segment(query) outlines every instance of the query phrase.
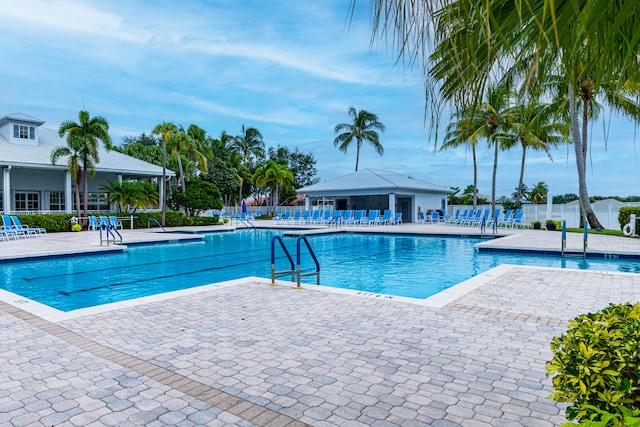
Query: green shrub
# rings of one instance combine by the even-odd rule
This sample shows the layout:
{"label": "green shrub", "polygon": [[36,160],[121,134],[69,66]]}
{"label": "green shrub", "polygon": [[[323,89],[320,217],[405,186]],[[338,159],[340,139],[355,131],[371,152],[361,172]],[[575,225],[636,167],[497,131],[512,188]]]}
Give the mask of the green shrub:
{"label": "green shrub", "polygon": [[[594,412],[587,418],[583,418],[579,424],[576,425],[583,427],[636,427],[640,426],[640,409],[631,410],[619,405],[616,408],[616,412],[613,413],[599,409],[590,405],[586,406]],[[562,427],[575,427],[576,424],[570,422],[562,424]]]}
{"label": "green shrub", "polygon": [[573,402],[567,409],[567,420],[588,420],[597,413],[594,408],[614,414],[622,414],[621,407],[631,410],[640,410],[640,304],[627,304],[611,304],[599,312],[580,315],[569,322],[569,328],[566,333],[552,339],[551,348],[554,355],[553,359],[547,363],[547,375],[555,375],[552,379],[555,390],[550,396],[558,402]]}
{"label": "green shrub", "polygon": [[35,228],[45,228],[49,232],[55,232],[70,231],[70,219],[76,215],[72,214],[26,214],[24,215],[17,215],[23,225]]}
{"label": "green shrub", "polygon": [[618,220],[621,231],[624,227],[629,222],[631,214],[636,214],[636,230],[640,230],[640,206],[625,206],[620,208],[618,216]]}

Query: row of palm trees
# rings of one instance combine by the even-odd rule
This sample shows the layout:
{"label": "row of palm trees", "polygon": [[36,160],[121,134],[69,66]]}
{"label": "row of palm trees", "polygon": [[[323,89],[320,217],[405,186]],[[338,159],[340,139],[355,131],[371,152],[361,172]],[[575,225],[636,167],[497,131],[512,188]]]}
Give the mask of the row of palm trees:
{"label": "row of palm trees", "polygon": [[543,150],[551,157],[549,149],[563,143],[568,142],[569,127],[560,115],[559,103],[544,103],[534,98],[518,99],[517,93],[511,91],[508,85],[489,85],[480,105],[468,105],[459,109],[453,115],[440,149],[445,150],[468,145],[471,149],[473,164],[473,185],[474,189],[473,206],[477,207],[477,181],[478,171],[476,150],[479,139],[485,139],[493,150],[493,159],[491,205],[495,210],[496,194],[496,180],[499,151],[520,147],[522,151],[520,172],[515,199],[516,203],[521,203],[524,193],[524,174],[527,150]]}
{"label": "row of palm trees", "polygon": [[437,132],[440,112],[452,107],[457,111],[479,109],[487,97],[489,85],[515,81],[528,93],[537,97],[556,98],[561,94],[566,100],[563,106],[570,129],[569,138],[574,147],[581,209],[592,228],[602,228],[590,204],[586,180],[589,121],[597,117],[599,110],[598,102],[636,121],[640,120],[640,109],[634,100],[640,93],[640,30],[635,21],[640,14],[640,2],[616,0],[607,1],[503,0],[425,0],[417,2],[406,0],[371,0],[373,36],[390,40],[395,46],[401,60],[422,66],[427,104],[431,113],[431,128]]}

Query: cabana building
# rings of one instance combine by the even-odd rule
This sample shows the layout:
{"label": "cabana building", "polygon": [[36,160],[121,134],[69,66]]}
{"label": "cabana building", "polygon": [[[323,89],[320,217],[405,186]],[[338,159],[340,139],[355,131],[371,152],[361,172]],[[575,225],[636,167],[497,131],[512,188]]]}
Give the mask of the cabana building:
{"label": "cabana building", "polygon": [[390,209],[394,212],[403,212],[403,222],[412,222],[416,220],[419,211],[424,211],[447,208],[447,195],[455,193],[446,187],[394,172],[374,169],[365,169],[353,173],[298,189],[297,194],[306,194],[305,203],[305,209],[311,209],[314,204],[320,209],[324,209],[328,205],[337,210],[360,209],[376,209],[381,210]]}
{"label": "cabana building", "polygon": [[[3,171],[0,175],[0,207],[4,213],[70,213],[74,211],[74,201],[75,183],[67,168],[67,157],[60,158],[54,166],[51,162],[51,153],[56,147],[66,146],[66,141],[58,136],[57,131],[43,127],[44,121],[22,113],[17,113],[0,117],[0,167]],[[156,179],[161,182],[162,168],[153,164],[139,160],[113,150],[107,151],[102,145],[99,150],[99,163],[95,165],[96,173],[89,181],[89,209],[93,211],[110,211],[110,207],[104,197],[102,187],[117,180],[136,179]],[[167,171],[168,176],[176,175],[171,171]]]}

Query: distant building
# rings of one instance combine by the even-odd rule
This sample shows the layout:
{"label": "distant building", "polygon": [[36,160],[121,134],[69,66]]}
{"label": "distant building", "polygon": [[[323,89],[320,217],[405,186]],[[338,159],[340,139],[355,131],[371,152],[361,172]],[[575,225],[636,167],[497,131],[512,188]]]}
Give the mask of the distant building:
{"label": "distant building", "polygon": [[353,173],[298,189],[297,193],[306,195],[305,206],[309,210],[314,203],[322,207],[328,204],[337,210],[358,209],[377,209],[381,210],[390,209],[395,212],[403,212],[403,222],[414,222],[418,215],[418,211],[426,211],[430,209],[447,209],[447,195],[455,193],[449,188],[404,175],[395,172],[372,169],[365,169]]}
{"label": "distant building", "polygon": [[[0,207],[4,213],[38,213],[42,212],[61,213],[71,213],[75,210],[74,201],[75,183],[67,169],[67,158],[60,158],[55,166],[51,162],[51,153],[56,147],[66,146],[66,141],[59,137],[57,132],[42,126],[44,121],[22,113],[17,113],[0,117],[0,161],[1,175]],[[113,150],[109,151],[100,146],[99,153],[99,162],[96,166],[96,174],[89,182],[89,209],[93,211],[110,211],[110,206],[105,200],[101,187],[116,180],[147,178],[157,179],[162,177],[162,168],[153,164],[139,160]],[[176,175],[171,171],[166,171],[169,176]]]}

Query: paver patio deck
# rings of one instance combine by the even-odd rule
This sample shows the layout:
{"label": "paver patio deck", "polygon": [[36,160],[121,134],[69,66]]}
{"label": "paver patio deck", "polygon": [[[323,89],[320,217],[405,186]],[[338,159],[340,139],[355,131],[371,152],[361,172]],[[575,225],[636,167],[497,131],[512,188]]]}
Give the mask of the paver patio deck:
{"label": "paver patio deck", "polygon": [[[484,278],[485,282],[440,308],[380,297],[329,291],[309,285],[299,292],[286,284],[271,288],[266,280],[248,279],[234,285],[52,322],[21,309],[20,304],[0,303],[0,320],[3,345],[0,349],[0,425],[96,425],[193,425],[432,426],[554,426],[564,421],[564,406],[549,399],[550,381],[545,375],[545,362],[550,359],[549,341],[565,330],[567,320],[583,312],[599,310],[610,302],[640,302],[640,275],[512,266],[502,268]],[[540,248],[559,247],[559,233],[526,230],[494,244]],[[76,239],[94,237],[87,233],[74,236],[60,235],[0,244],[0,251],[9,246],[27,245],[62,250],[66,238],[74,241],[68,245],[86,248],[96,244]],[[640,254],[640,240],[590,236],[590,248]],[[459,227],[416,225],[392,228],[380,227],[381,231],[464,233]],[[180,237],[137,232],[136,241]],[[570,242],[581,250],[582,241]],[[131,230],[124,239],[135,240]]]}

